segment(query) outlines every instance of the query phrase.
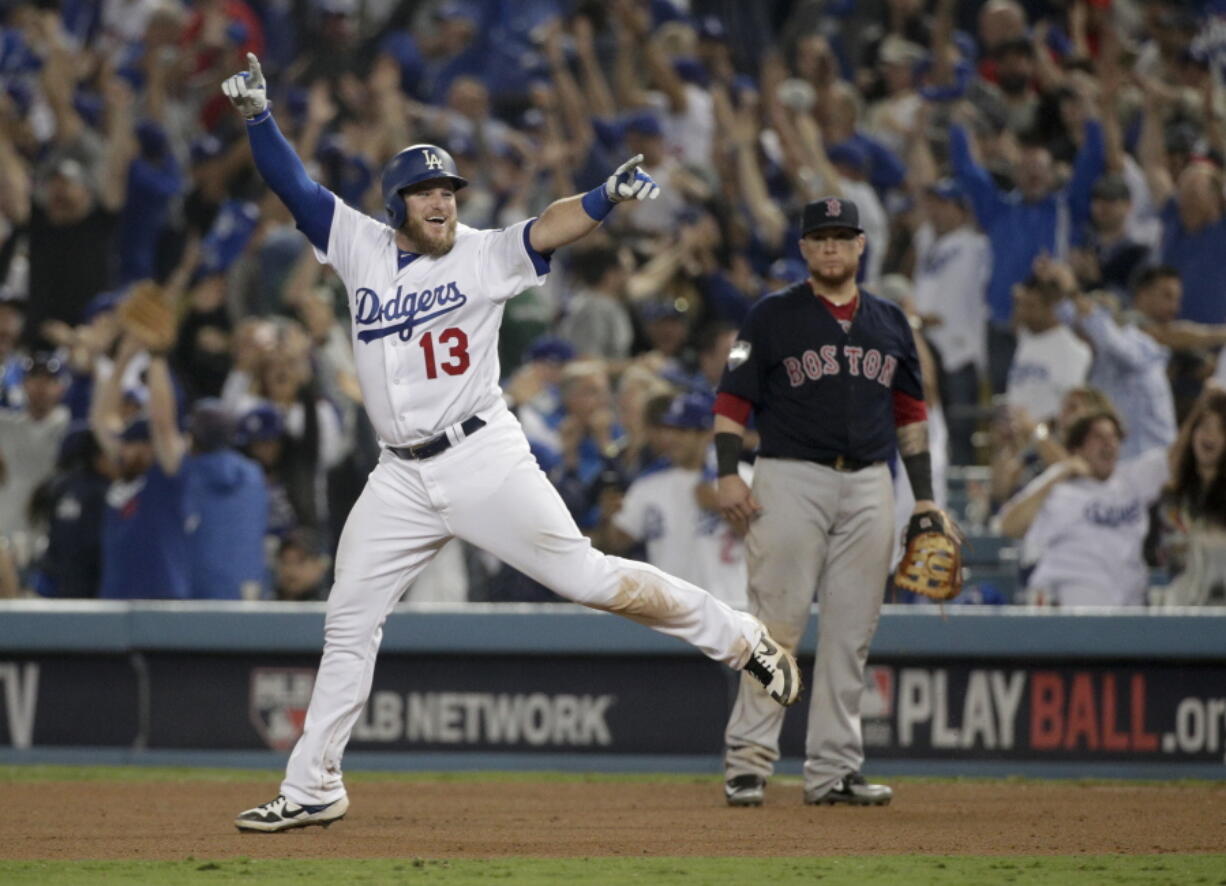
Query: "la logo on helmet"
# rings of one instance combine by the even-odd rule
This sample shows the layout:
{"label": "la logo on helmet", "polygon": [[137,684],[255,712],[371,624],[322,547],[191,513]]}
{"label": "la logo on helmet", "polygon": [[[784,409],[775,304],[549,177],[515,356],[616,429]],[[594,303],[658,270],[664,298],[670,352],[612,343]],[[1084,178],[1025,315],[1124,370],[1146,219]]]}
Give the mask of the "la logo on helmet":
{"label": "la logo on helmet", "polygon": [[443,169],[443,163],[437,154],[432,152],[427,149],[423,149],[424,162],[427,169]]}

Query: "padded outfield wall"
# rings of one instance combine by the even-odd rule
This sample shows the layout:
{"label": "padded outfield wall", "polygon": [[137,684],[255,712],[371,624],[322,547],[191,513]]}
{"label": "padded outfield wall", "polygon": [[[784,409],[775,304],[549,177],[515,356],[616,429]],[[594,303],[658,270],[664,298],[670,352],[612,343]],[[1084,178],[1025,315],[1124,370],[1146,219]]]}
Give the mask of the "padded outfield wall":
{"label": "padded outfield wall", "polygon": [[[863,705],[865,745],[874,771],[953,774],[1118,775],[1226,778],[1226,610],[1041,612],[1006,608],[887,606],[872,647]],[[359,720],[347,757],[348,765],[381,768],[510,768],[659,769],[716,771],[732,686],[731,673],[681,643],[619,618],[567,605],[502,605],[441,608],[421,605],[397,609],[387,622],[370,702]],[[323,604],[15,601],[0,604],[0,761],[186,762],[279,765],[301,728],[322,643]],[[805,705],[789,710],[782,739],[787,772],[802,758]],[[800,650],[803,669],[810,667],[816,633],[812,623]]]}

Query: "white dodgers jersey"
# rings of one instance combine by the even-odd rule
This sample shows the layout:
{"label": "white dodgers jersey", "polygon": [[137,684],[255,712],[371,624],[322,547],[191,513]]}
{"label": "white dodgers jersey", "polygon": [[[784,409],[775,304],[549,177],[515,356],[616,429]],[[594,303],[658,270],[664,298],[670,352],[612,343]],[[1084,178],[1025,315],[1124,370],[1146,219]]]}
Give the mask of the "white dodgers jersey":
{"label": "white dodgers jersey", "polygon": [[497,344],[504,303],[513,296],[542,282],[549,268],[543,259],[529,250],[525,235],[531,219],[500,230],[477,230],[458,224],[454,248],[442,257],[418,256],[402,266],[393,228],[357,211],[336,197],[326,256],[316,250],[317,257],[335,268],[346,287],[352,319],[352,335],[355,363],[366,410],[381,441],[392,446],[419,442],[479,412],[504,409],[499,383],[500,373]]}
{"label": "white dodgers jersey", "polygon": [[[1023,561],[1038,563],[1028,582],[1031,590],[1043,592],[1063,606],[1092,605],[1128,606],[1144,604],[1149,573],[1141,554],[1149,526],[1149,508],[1158,498],[1169,474],[1166,448],[1156,448],[1138,457],[1120,461],[1111,477],[1105,481],[1084,477],[1059,482],[1047,497],[1023,540]],[[1051,476],[1046,472],[1018,495],[1024,496]],[[1060,470],[1058,465],[1048,471]]]}

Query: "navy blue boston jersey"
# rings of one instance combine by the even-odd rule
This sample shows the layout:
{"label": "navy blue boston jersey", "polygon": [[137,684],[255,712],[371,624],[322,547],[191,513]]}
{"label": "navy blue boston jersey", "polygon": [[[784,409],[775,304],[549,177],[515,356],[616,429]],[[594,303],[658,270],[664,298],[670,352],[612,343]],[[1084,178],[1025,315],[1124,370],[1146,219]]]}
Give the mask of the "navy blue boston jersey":
{"label": "navy blue boston jersey", "polygon": [[919,361],[912,332],[904,313],[894,305],[860,289],[858,308],[847,330],[805,281],[766,297],[752,307],[730,355],[718,390],[752,403],[761,439],[760,456],[821,461],[844,456],[866,461],[887,461],[897,445],[893,391],[898,391],[918,401],[923,399]]}

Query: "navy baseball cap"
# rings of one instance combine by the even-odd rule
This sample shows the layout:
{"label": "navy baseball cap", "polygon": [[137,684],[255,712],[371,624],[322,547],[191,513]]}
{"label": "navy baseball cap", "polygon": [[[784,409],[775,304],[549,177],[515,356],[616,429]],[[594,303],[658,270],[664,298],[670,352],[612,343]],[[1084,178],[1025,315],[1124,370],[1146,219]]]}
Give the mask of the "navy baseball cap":
{"label": "navy baseball cap", "polygon": [[684,82],[693,84],[706,89],[709,85],[710,77],[705,67],[699,59],[686,57],[674,59],[673,66],[676,73]]}
{"label": "navy baseball cap", "polygon": [[849,141],[827,147],[826,151],[829,161],[833,164],[849,167],[861,173],[865,172],[869,165],[869,157],[867,151],[857,143]]}
{"label": "navy baseball cap", "polygon": [[121,302],[129,295],[129,289],[125,287],[119,289],[104,291],[93,297],[86,305],[82,312],[82,320],[87,323],[101,314],[116,310]]}
{"label": "navy baseball cap", "polygon": [[689,307],[688,303],[684,298],[666,299],[659,301],[647,301],[641,304],[639,311],[643,321],[648,323],[662,319],[682,319],[686,317]]}
{"label": "navy baseball cap", "polygon": [[261,403],[248,410],[239,420],[234,436],[235,444],[241,446],[256,442],[276,439],[281,436],[284,428],[284,422],[278,410],[269,403]]}
{"label": "navy baseball cap", "polygon": [[531,361],[542,360],[560,363],[568,362],[576,357],[575,348],[567,341],[561,338],[553,336],[542,336],[531,343],[525,354],[526,359]]}
{"label": "navy baseball cap", "polygon": [[839,228],[850,229],[860,233],[864,232],[860,225],[858,209],[854,202],[840,197],[830,196],[812,201],[804,207],[802,219],[802,236],[815,230],[827,228]]}
{"label": "navy baseball cap", "polygon": [[189,151],[191,165],[196,165],[207,161],[221,155],[225,148],[221,140],[212,134],[206,134],[198,137],[192,141]]}
{"label": "navy baseball cap", "polygon": [[101,451],[87,420],[79,419],[71,422],[64,437],[61,441],[57,457],[57,464],[61,466],[78,463],[87,458],[91,458]]}
{"label": "navy baseball cap", "polygon": [[708,430],[713,426],[714,418],[713,408],[715,400],[707,393],[693,392],[680,395],[672,400],[668,408],[659,418],[659,424],[669,427],[690,430]]}
{"label": "navy baseball cap", "polygon": [[932,183],[927,187],[927,192],[941,199],[953,202],[965,203],[967,198],[965,191],[958,182],[950,178],[943,178]]}
{"label": "navy baseball cap", "polygon": [[659,118],[653,111],[640,111],[631,115],[623,121],[624,129],[627,134],[636,134],[651,137],[661,136],[663,132]]}

